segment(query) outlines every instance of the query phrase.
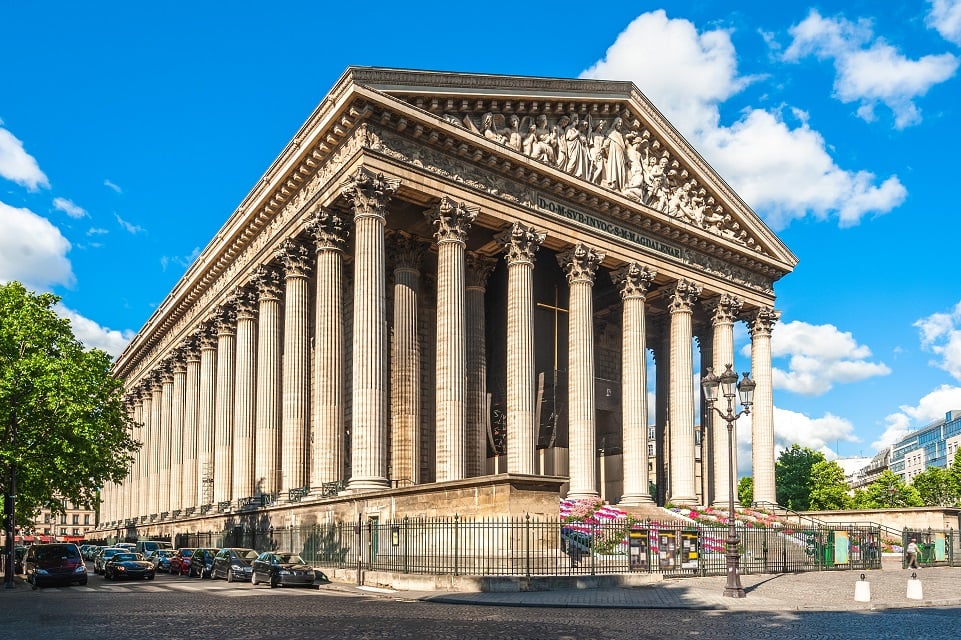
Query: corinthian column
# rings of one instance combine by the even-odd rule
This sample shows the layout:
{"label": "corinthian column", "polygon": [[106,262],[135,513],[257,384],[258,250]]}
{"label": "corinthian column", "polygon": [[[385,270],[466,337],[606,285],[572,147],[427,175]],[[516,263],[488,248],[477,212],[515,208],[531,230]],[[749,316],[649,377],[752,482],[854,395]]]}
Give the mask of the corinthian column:
{"label": "corinthian column", "polygon": [[533,272],[535,256],[546,235],[514,222],[511,228],[494,239],[504,247],[508,267],[507,304],[507,366],[506,415],[508,472],[515,474],[533,474],[535,469],[536,426],[535,421],[535,382],[533,312]]}
{"label": "corinthian column", "polygon": [[233,300],[236,308],[237,320],[235,414],[234,412],[232,495],[235,500],[254,496],[255,492],[254,464],[256,419],[257,369],[257,301],[250,290],[240,290]]}
{"label": "corinthian column", "polygon": [[669,411],[671,458],[670,467],[671,481],[669,501],[682,505],[693,505],[697,503],[695,470],[694,412],[692,342],[692,324],[693,306],[701,292],[701,287],[692,282],[681,280],[676,283],[669,294],[669,307],[671,320],[670,333],[670,402]]}
{"label": "corinthian column", "polygon": [[148,515],[160,515],[160,499],[161,457],[163,422],[163,378],[165,374],[162,370],[155,373],[154,383],[152,387],[151,410],[151,437],[148,442],[150,462],[148,485]]}
{"label": "corinthian column", "polygon": [[[734,323],[741,309],[742,301],[734,295],[723,294],[718,298],[712,300],[709,307],[713,329],[713,348],[712,367],[715,375],[719,375],[724,371],[727,364],[734,364]],[[706,433],[711,434],[713,455],[713,477],[712,490],[714,507],[727,510],[729,504],[729,459],[736,460],[736,455],[729,458],[727,423],[718,417],[714,411],[705,411],[702,418],[707,428]],[[736,454],[736,433],[733,439]]]}
{"label": "corinthian column", "polygon": [[488,417],[486,380],[487,376],[485,314],[485,303],[486,281],[496,265],[496,260],[474,253],[467,253],[466,287],[467,357],[467,415],[465,453],[466,461],[466,473],[469,478],[485,475],[486,467],[487,437],[487,423]]}
{"label": "corinthian column", "polygon": [[213,325],[208,325],[199,332],[200,351],[200,366],[197,453],[198,476],[196,484],[198,492],[196,505],[209,508],[213,501],[213,488],[216,466],[216,462],[214,457],[217,408],[217,336]]}
{"label": "corinthian column", "polygon": [[444,196],[436,209],[427,214],[435,229],[435,236],[438,246],[436,397],[436,425],[438,458],[437,467],[437,481],[457,480],[465,478],[466,395],[465,284],[465,238],[478,212]]}
{"label": "corinthian column", "polygon": [[311,485],[320,488],[324,483],[343,481],[345,471],[345,393],[344,389],[345,347],[343,263],[345,246],[348,234],[344,219],[334,211],[319,208],[308,217],[307,228],[314,240],[316,260],[317,281],[315,324],[314,411]]}
{"label": "corinthian column", "polygon": [[352,204],[355,223],[355,239],[352,371],[353,375],[352,410],[352,472],[348,489],[357,492],[389,487],[387,448],[388,441],[387,386],[387,351],[385,237],[387,203],[399,184],[361,166],[344,185],[344,195]]}
{"label": "corinthian column", "polygon": [[171,516],[182,511],[182,487],[184,427],[185,398],[186,388],[186,375],[187,369],[183,349],[177,349],[175,359],[172,364],[173,381],[172,394],[172,408],[170,426],[170,470],[169,493],[169,509]]}
{"label": "corinthian column", "polygon": [[618,287],[623,301],[622,340],[622,376],[623,450],[622,457],[624,489],[619,504],[626,505],[636,505],[653,502],[649,486],[647,381],[645,300],[656,271],[649,267],[632,263],[611,274],[612,279]]}
{"label": "corinthian column", "polygon": [[183,422],[183,455],[182,478],[182,497],[181,504],[183,509],[196,508],[200,503],[197,456],[200,380],[201,361],[200,356],[199,343],[196,337],[191,337],[185,347],[186,366],[185,395]]}
{"label": "corinthian column", "polygon": [[309,395],[308,364],[308,275],[311,263],[309,250],[297,240],[286,240],[276,255],[284,270],[285,288],[284,323],[282,450],[282,491],[308,487],[309,425],[308,399]]}
{"label": "corinthian column", "polygon": [[282,386],[282,332],[280,312],[280,302],[282,286],[279,272],[271,266],[262,266],[257,271],[253,280],[259,299],[258,325],[257,386],[257,418],[255,442],[256,453],[254,474],[256,493],[276,496],[281,488],[281,430],[282,408],[281,402]]}
{"label": "corinthian column", "polygon": [[218,307],[216,324],[217,336],[216,418],[214,450],[215,461],[214,486],[214,502],[219,503],[232,501],[232,477],[234,404],[235,399],[236,325],[236,310],[229,304]]}
{"label": "corinthian column", "polygon": [[570,288],[569,316],[568,390],[570,437],[569,464],[570,486],[568,493],[568,498],[591,498],[599,496],[596,483],[596,412],[594,378],[594,358],[592,290],[596,271],[606,254],[578,242],[573,249],[557,256],[558,262],[566,274]]}
{"label": "corinthian column", "polygon": [[147,396],[143,383],[134,390],[135,403],[134,408],[134,419],[137,424],[136,431],[137,439],[142,444],[135,454],[134,464],[130,480],[130,495],[128,499],[129,507],[129,517],[136,518],[145,514],[145,500],[146,492],[143,480],[146,463],[146,453],[148,445],[148,436],[149,410]]}
{"label": "corinthian column", "polygon": [[756,385],[752,410],[752,433],[753,499],[757,502],[776,503],[773,407],[771,336],[775,324],[780,317],[780,313],[771,308],[762,308],[754,312],[748,323],[752,341],[752,370]]}
{"label": "corinthian column", "polygon": [[418,299],[420,292],[420,263],[429,247],[403,231],[392,235],[388,249],[389,257],[394,266],[393,309],[393,336],[391,354],[391,371],[392,375],[391,394],[391,463],[392,477],[404,484],[420,484],[420,427],[422,407],[421,396],[422,357],[418,332]]}

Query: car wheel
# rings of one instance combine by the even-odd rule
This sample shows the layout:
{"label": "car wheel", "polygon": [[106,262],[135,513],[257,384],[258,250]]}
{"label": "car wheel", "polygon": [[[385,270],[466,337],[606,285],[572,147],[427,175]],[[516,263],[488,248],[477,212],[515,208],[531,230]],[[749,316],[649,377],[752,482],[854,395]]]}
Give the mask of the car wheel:
{"label": "car wheel", "polygon": [[251,577],[251,582],[252,586],[257,586],[259,583],[255,572],[252,572]]}
{"label": "car wheel", "polygon": [[232,569],[228,568],[226,576],[226,580],[229,584],[230,583],[234,582],[234,575]]}
{"label": "car wheel", "polygon": [[270,586],[272,589],[278,587],[278,581],[276,577],[272,577],[270,581]]}
{"label": "car wheel", "polygon": [[155,576],[156,575],[150,575],[146,578],[149,580],[154,580]]}

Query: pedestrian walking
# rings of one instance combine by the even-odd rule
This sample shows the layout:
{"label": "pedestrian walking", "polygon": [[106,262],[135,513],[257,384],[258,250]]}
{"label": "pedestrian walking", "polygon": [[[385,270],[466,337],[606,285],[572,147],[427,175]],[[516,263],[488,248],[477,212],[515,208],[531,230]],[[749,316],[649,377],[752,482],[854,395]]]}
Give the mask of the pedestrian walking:
{"label": "pedestrian walking", "polygon": [[915,538],[911,538],[911,539],[905,550],[908,568],[916,569],[920,568],[917,562],[918,546]]}

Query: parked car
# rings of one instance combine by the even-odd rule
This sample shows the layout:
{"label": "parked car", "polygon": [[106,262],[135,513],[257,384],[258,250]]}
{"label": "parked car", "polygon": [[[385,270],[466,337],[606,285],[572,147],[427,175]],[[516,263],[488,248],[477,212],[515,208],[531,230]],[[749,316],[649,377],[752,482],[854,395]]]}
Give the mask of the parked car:
{"label": "parked car", "polygon": [[150,540],[140,540],[135,543],[134,551],[141,554],[146,558],[154,551],[160,549],[171,549],[173,548],[171,543],[166,541]]}
{"label": "parked car", "polygon": [[170,572],[170,560],[175,552],[173,549],[156,549],[144,558],[153,564],[155,571],[160,572]]}
{"label": "parked car", "polygon": [[84,559],[92,562],[101,549],[106,547],[99,545],[88,545],[86,549],[81,549],[82,556]]}
{"label": "parked car", "polygon": [[259,555],[257,551],[247,548],[221,548],[214,558],[210,576],[214,579],[222,577],[231,582],[238,580],[251,580],[251,564]]}
{"label": "parked car", "polygon": [[77,546],[71,543],[51,543],[49,544],[34,544],[28,548],[24,557],[24,572],[27,580],[35,589],[52,584],[70,584],[75,583],[86,586],[88,579],[87,570]]}
{"label": "parked car", "polygon": [[130,552],[124,548],[116,547],[103,547],[94,558],[94,572],[97,574],[103,574],[105,564],[112,556],[118,553]]}
{"label": "parked car", "polygon": [[180,548],[170,557],[169,564],[169,573],[179,575],[188,575],[193,549],[185,548]]}
{"label": "parked car", "polygon": [[128,579],[140,579],[153,580],[155,576],[155,569],[153,563],[144,559],[141,554],[126,551],[122,551],[113,555],[104,565],[103,577],[107,580]]}
{"label": "parked car", "polygon": [[210,578],[214,559],[220,549],[208,548],[198,548],[193,550],[190,564],[188,568],[188,577]]}
{"label": "parked car", "polygon": [[307,565],[299,555],[287,553],[264,552],[259,555],[257,559],[252,562],[251,569],[251,584],[256,585],[260,583],[268,583],[272,589],[281,586],[313,586],[315,579],[315,571],[312,566]]}

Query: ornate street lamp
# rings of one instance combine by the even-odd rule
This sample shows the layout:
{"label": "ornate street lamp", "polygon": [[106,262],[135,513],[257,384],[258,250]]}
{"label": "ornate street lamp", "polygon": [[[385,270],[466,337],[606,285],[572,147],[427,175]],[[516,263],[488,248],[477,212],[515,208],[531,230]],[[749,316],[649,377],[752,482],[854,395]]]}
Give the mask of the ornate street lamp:
{"label": "ornate street lamp", "polygon": [[[736,526],[734,507],[735,473],[733,428],[735,421],[742,415],[749,415],[753,399],[755,384],[748,373],[743,373],[743,379],[738,383],[737,373],[733,371],[733,364],[727,364],[724,372],[719,376],[714,375],[710,367],[702,380],[702,386],[708,410],[712,409],[727,423],[728,443],[729,504],[728,535],[726,542],[727,580],[723,594],[728,597],[743,598],[746,594],[741,584],[739,572],[739,553],[738,548],[740,541]],[[718,398],[718,388],[727,402],[726,413],[714,406]],[[740,412],[734,413],[734,397],[739,394],[742,408]]]}

